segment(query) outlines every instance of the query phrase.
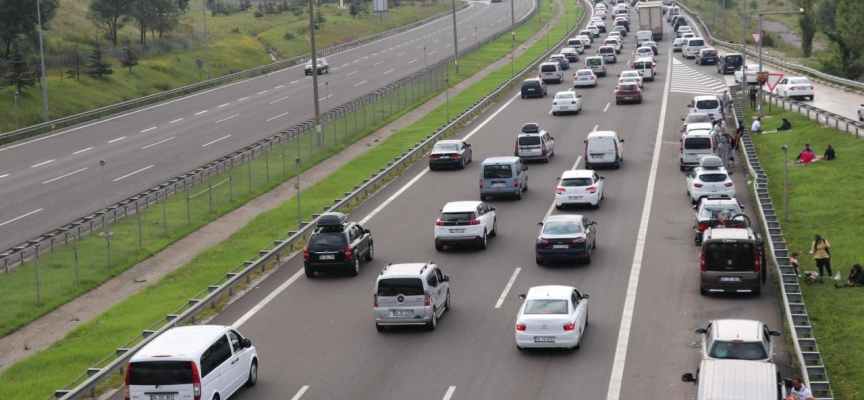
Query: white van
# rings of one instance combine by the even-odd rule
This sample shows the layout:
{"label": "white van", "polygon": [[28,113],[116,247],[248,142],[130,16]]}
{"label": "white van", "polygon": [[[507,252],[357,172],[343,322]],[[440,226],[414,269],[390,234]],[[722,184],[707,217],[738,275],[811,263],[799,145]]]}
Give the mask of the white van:
{"label": "white van", "polygon": [[[698,166],[703,157],[716,155],[716,146],[711,135],[710,124],[706,124],[708,128],[699,127],[699,129],[690,129],[681,136],[679,148],[679,168],[683,172],[690,168]],[[697,126],[702,124],[693,124]]]}
{"label": "white van", "polygon": [[682,48],[682,53],[685,58],[694,58],[698,55],[700,50],[707,47],[707,45],[704,39],[697,37],[686,39]]}
{"label": "white van", "polygon": [[638,31],[636,34],[636,46],[637,48],[641,46],[643,42],[648,41],[652,41],[653,39],[652,35],[652,31],[648,30],[643,30],[645,31]]}
{"label": "white van", "polygon": [[717,95],[700,95],[694,97],[690,105],[690,113],[705,113],[710,115],[713,120],[717,120],[722,119],[722,105]]}
{"label": "white van", "polygon": [[539,71],[538,77],[542,80],[547,83],[552,82],[559,83],[563,82],[563,73],[561,69],[560,63],[556,62],[544,62],[538,67]]}
{"label": "white van", "polygon": [[126,399],[133,400],[171,399],[175,400],[188,399],[227,399],[244,385],[250,387],[257,383],[258,373],[258,358],[257,353],[250,340],[245,338],[232,327],[228,326],[202,325],[193,325],[170,329],[147,344],[132,357],[126,367],[124,393]]}
{"label": "white van", "polygon": [[655,73],[655,64],[652,58],[642,57],[636,59],[631,65],[631,69],[641,72],[644,81],[654,81]]}
{"label": "white van", "polygon": [[757,362],[746,360],[723,360],[709,359],[702,361],[695,375],[691,373],[687,373],[682,376],[682,381],[693,383],[696,388],[693,400],[724,400],[735,399],[758,400],[786,400],[786,383],[782,380],[775,364],[764,362]]}
{"label": "white van", "polygon": [[585,169],[591,169],[596,166],[601,165],[610,165],[619,168],[624,159],[624,149],[623,145],[624,139],[621,139],[615,131],[595,131],[590,133],[585,141],[585,150],[584,155],[585,165]]}

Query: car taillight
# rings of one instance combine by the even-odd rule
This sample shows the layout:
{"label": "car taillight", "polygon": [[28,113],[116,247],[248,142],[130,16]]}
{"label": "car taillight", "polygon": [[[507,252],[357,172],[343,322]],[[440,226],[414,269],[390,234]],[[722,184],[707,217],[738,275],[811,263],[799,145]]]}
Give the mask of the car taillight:
{"label": "car taillight", "polygon": [[728,182],[723,186],[727,187],[731,187],[735,184],[732,182]]}
{"label": "car taillight", "polygon": [[375,293],[373,293],[373,306],[374,308],[378,308],[379,307],[378,302],[378,296],[377,292]]}
{"label": "car taillight", "polygon": [[562,187],[557,187],[556,190],[556,194],[560,195],[566,192],[566,189]]}
{"label": "car taillight", "polygon": [[624,80],[623,79],[619,79],[619,83],[623,83]]}
{"label": "car taillight", "polygon": [[483,187],[483,181],[484,180],[480,179],[478,181],[479,188],[482,189]]}
{"label": "car taillight", "polygon": [[309,260],[310,260],[309,250],[304,248],[303,253],[303,259],[308,261]]}
{"label": "car taillight", "polygon": [[436,222],[436,226],[445,226],[445,222],[440,220],[437,220]]}
{"label": "car taillight", "polygon": [[576,102],[575,101],[571,101],[571,104],[576,104]]}
{"label": "car taillight", "polygon": [[679,139],[679,152],[683,152],[683,138],[681,139]]}
{"label": "car taillight", "polygon": [[516,330],[519,331],[525,331],[526,329],[526,325],[523,323],[517,323],[516,326]]}
{"label": "car taillight", "polygon": [[700,231],[704,231],[704,230],[708,229],[709,225],[707,223],[705,224],[701,223],[697,225],[697,229]]}
{"label": "car taillight", "polygon": [[694,187],[699,188],[703,187],[704,186],[700,183],[694,183]]}
{"label": "car taillight", "polygon": [[794,91],[795,89],[795,87],[791,87],[788,89]]}
{"label": "car taillight", "polygon": [[756,272],[760,272],[761,268],[761,261],[759,253],[758,252],[754,252],[754,271]]}
{"label": "car taillight", "polygon": [[436,155],[430,155],[429,158],[431,160],[437,160],[438,158],[438,156]]}
{"label": "car taillight", "polygon": [[689,52],[690,50],[689,46],[688,48],[685,49],[685,51]]}
{"label": "car taillight", "polygon": [[571,322],[569,323],[564,325],[563,327],[565,331],[573,331],[575,328],[575,322]]}
{"label": "car taillight", "polygon": [[637,88],[636,90],[635,88],[635,92],[637,93],[640,93],[641,91],[641,90]]}
{"label": "car taillight", "polygon": [[124,400],[130,400],[130,379],[131,367],[131,363],[128,363],[126,367],[126,372],[124,380],[125,380],[124,389]]}
{"label": "car taillight", "polygon": [[546,143],[541,143],[542,152],[545,154],[546,150]]}
{"label": "car taillight", "polygon": [[586,239],[584,238],[576,238],[569,241],[573,244],[577,244],[584,243],[586,242]]}
{"label": "car taillight", "polygon": [[585,189],[589,192],[588,193],[594,194],[596,191],[597,190],[596,187],[592,186]]}
{"label": "car taillight", "polygon": [[353,258],[353,251],[351,247],[349,246],[348,245],[345,249],[345,259],[349,259]]}
{"label": "car taillight", "polygon": [[519,183],[519,178],[514,178],[514,187],[518,187],[517,188],[520,186]]}
{"label": "car taillight", "polygon": [[591,75],[590,80],[594,81],[592,80],[595,80],[594,76],[592,76]]}
{"label": "car taillight", "polygon": [[191,362],[192,375],[193,393],[193,400],[200,400],[202,392],[201,389],[201,381],[199,373],[198,368],[195,362]]}
{"label": "car taillight", "polygon": [[424,291],[424,306],[430,306],[431,304],[431,296],[429,291]]}
{"label": "car taillight", "polygon": [[810,90],[814,90],[814,86],[810,86]]}
{"label": "car taillight", "polygon": [[636,69],[636,65],[631,65],[631,69]]}
{"label": "car taillight", "polygon": [[700,257],[700,270],[703,272],[707,271],[706,270],[706,254],[705,252],[701,252]]}
{"label": "car taillight", "polygon": [[469,225],[479,225],[480,223],[481,222],[477,219],[476,219],[469,221]]}
{"label": "car taillight", "polygon": [[616,94],[620,94],[621,92],[621,90],[617,90],[616,88],[615,92]]}
{"label": "car taillight", "polygon": [[557,101],[553,101],[553,105],[557,105]]}
{"label": "car taillight", "polygon": [[461,155],[459,154],[451,154],[450,157],[452,159],[460,159],[461,157]]}
{"label": "car taillight", "polygon": [[545,245],[550,243],[550,241],[545,239],[538,239],[537,242],[537,244],[540,244]]}

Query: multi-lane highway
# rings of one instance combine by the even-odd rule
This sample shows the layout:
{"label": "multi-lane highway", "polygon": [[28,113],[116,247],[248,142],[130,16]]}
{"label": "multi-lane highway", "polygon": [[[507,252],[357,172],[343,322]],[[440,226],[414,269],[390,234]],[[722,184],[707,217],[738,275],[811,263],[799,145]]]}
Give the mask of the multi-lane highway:
{"label": "multi-lane highway", "polygon": [[[634,37],[625,38],[625,52],[596,89],[581,89],[584,110],[577,116],[551,116],[551,98],[522,100],[515,90],[455,135],[472,143],[475,161],[464,170],[431,172],[421,161],[350,215],[373,232],[376,248],[375,261],[362,265],[360,276],[303,276],[301,258],[294,258],[218,315],[211,323],[237,325],[255,343],[261,358],[258,386],[238,392],[237,399],[593,399],[690,399],[694,386],[680,382],[682,372],[695,372],[700,354],[691,344],[700,338],[692,332],[712,318],[763,318],[772,328],[782,329],[777,300],[768,289],[760,296],[699,296],[698,250],[693,245],[692,210],[677,163],[680,122],[691,97],[721,82],[698,71],[675,70],[669,40],[661,41],[657,80],[645,84],[643,105],[614,105],[615,75],[626,68]],[[433,228],[440,209],[446,202],[478,199],[479,161],[492,156],[511,155],[519,125],[536,121],[556,138],[556,152],[550,163],[530,163],[529,189],[522,200],[490,200],[498,211],[498,236],[490,240],[488,250],[434,251]],[[453,310],[444,314],[434,332],[417,329],[394,329],[380,334],[373,326],[372,293],[376,276],[387,263],[430,261],[436,261],[450,277]],[[514,342],[515,315],[521,302],[516,296],[534,285],[569,284],[590,295],[590,322],[579,350],[518,351]],[[583,141],[592,130],[616,130],[625,140],[625,160],[620,170],[601,170],[605,178],[605,199],[600,209],[554,209],[556,178],[566,169],[583,167]],[[598,222],[597,248],[590,265],[535,265],[532,257],[538,224],[547,214],[581,213]],[[739,164],[735,178],[740,200],[751,206],[745,174]],[[789,375],[788,356],[778,344],[776,361],[785,377]],[[550,86],[550,94],[571,87],[566,83]]]}
{"label": "multi-lane highway", "polygon": [[[9,145],[0,148],[0,248],[8,248],[101,208],[100,158],[106,161],[107,202],[111,204],[308,119],[313,117],[312,76],[304,76],[301,65],[257,77],[233,83]],[[319,77],[319,87],[328,82],[329,99],[325,99],[325,91],[319,91],[322,110],[325,101],[332,105],[341,104],[378,88],[453,54],[454,42],[451,18],[444,18],[401,34],[327,57],[332,73]],[[457,13],[458,41],[461,48],[473,44],[475,33],[480,40],[510,27],[510,4],[469,1],[470,7]],[[514,0],[517,20],[528,14],[535,5],[534,0]]]}

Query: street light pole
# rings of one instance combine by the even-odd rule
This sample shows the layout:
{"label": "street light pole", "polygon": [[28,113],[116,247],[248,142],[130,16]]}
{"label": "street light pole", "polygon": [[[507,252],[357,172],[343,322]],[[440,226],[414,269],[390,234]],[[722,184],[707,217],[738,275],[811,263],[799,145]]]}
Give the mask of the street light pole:
{"label": "street light pole", "polygon": [[107,257],[108,267],[111,268],[111,259],[110,238],[111,234],[108,228],[107,219],[106,189],[105,180],[105,170],[104,168],[106,164],[105,160],[100,160],[101,175],[102,189],[102,197],[103,213],[102,217],[103,223],[103,233],[106,237],[107,249]]}
{"label": "street light pole", "polygon": [[445,87],[446,105],[446,109],[447,123],[451,122],[450,121],[449,112],[449,75],[446,69],[445,70]]}
{"label": "street light pole", "polygon": [[208,80],[212,79],[211,78],[210,56],[209,49],[209,32],[207,28],[207,24],[206,13],[207,9],[206,4],[206,0],[202,0],[203,15],[204,33],[205,49],[207,66]]}
{"label": "street light pole", "polygon": [[41,65],[41,83],[43,95],[43,104],[44,118],[45,122],[50,121],[48,103],[47,82],[45,68],[45,63],[43,39],[41,17],[41,13],[39,4],[39,0],[36,0],[37,16],[37,20],[39,28],[39,41]]}
{"label": "street light pole", "polygon": [[329,113],[329,81],[325,81],[325,105],[326,113]]}
{"label": "street light pole", "polygon": [[[746,50],[747,30],[748,32],[747,19],[747,0],[742,0],[742,44],[741,42],[742,49],[742,64],[741,69],[742,73],[741,84],[741,90],[742,96],[746,96],[747,94],[746,61],[747,55]],[[741,104],[743,104],[743,100],[747,97],[742,97],[742,101]]]}
{"label": "street light pole", "polygon": [[309,0],[309,19],[311,51],[313,94],[314,112],[317,146],[322,148],[323,144],[323,138],[320,119],[320,115],[318,85],[318,73],[317,54],[315,39],[314,5],[314,0]]}
{"label": "street light pole", "polygon": [[546,27],[546,42],[547,52],[549,49],[549,25],[547,22]]}
{"label": "street light pole", "polygon": [[[301,166],[301,160],[298,156],[294,160],[297,168],[296,178],[297,198],[298,225],[298,231],[300,226],[302,228],[302,219],[301,196],[301,190],[300,181],[301,169],[300,164]],[[295,138],[298,142],[298,154],[299,156],[299,138]]]}
{"label": "street light pole", "polygon": [[784,153],[784,221],[788,221],[788,145],[784,145],[781,147]]}
{"label": "street light pole", "polygon": [[474,32],[475,40],[475,51],[477,51],[479,47],[478,43],[477,32],[477,27],[475,24],[474,28],[475,34]]}
{"label": "street light pole", "polygon": [[19,94],[20,93],[16,90],[13,95],[14,99],[14,110],[15,128],[17,131],[18,127],[18,107],[17,98]]}
{"label": "street light pole", "polygon": [[455,72],[458,76],[459,72],[459,63],[458,65],[459,57],[457,32],[456,17],[456,13],[455,0],[452,0],[452,10],[453,26],[454,48]]}

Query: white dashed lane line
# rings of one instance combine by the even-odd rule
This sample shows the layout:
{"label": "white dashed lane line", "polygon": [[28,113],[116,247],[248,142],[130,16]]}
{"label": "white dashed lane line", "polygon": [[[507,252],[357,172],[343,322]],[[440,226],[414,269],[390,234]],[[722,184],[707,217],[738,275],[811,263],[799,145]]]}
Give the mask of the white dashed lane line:
{"label": "white dashed lane line", "polygon": [[278,85],[280,86],[275,86],[274,89],[278,89],[284,87],[284,85]]}
{"label": "white dashed lane line", "polygon": [[228,138],[232,136],[233,135],[227,135],[225,136],[220,138],[202,145],[202,147],[205,147],[220,141]]}
{"label": "white dashed lane line", "polygon": [[367,82],[367,80],[365,80],[363,81],[353,85],[355,87],[363,84]]}
{"label": "white dashed lane line", "polygon": [[44,209],[40,208],[31,212],[12,219],[2,223],[0,223],[0,227],[1,227],[8,224],[31,215],[39,212],[43,210]]}
{"label": "white dashed lane line", "polygon": [[396,69],[393,69],[386,71],[383,73],[384,75],[389,74],[389,73],[394,71]]}
{"label": "white dashed lane line", "polygon": [[607,111],[609,108],[611,103],[607,103],[607,104],[604,109],[603,112],[607,112]]}
{"label": "white dashed lane line", "polygon": [[85,167],[76,171],[68,173],[64,175],[49,180],[42,183],[43,184],[47,184],[58,180],[88,169],[89,168]]}
{"label": "white dashed lane line", "polygon": [[257,95],[259,95],[263,94],[267,92],[267,90],[263,90],[265,91],[258,92]]}
{"label": "white dashed lane line", "polygon": [[495,305],[496,310],[501,307],[506,297],[514,283],[517,277],[521,270],[521,268],[516,268],[513,274],[506,285],[496,304]]}
{"label": "white dashed lane line", "polygon": [[375,62],[374,66],[380,65],[381,64],[385,62],[386,61],[381,61],[376,63]]}
{"label": "white dashed lane line", "polygon": [[433,51],[428,54],[431,55],[437,52],[437,50],[435,51]]}
{"label": "white dashed lane line", "polygon": [[156,127],[153,127],[140,131],[140,133],[145,133],[152,130],[156,129]]}
{"label": "white dashed lane line", "polygon": [[217,108],[221,108],[229,105],[231,103],[225,103],[223,104],[218,106]]}
{"label": "white dashed lane line", "polygon": [[403,55],[407,53],[405,52],[401,52],[403,53],[397,54],[397,57],[401,57]]}
{"label": "white dashed lane line", "polygon": [[10,176],[10,174],[2,174],[4,175],[0,175],[0,179]]}
{"label": "white dashed lane line", "polygon": [[408,62],[408,64],[411,64],[417,61],[418,61],[418,59],[414,59],[414,60]]}
{"label": "white dashed lane line", "polygon": [[111,144],[109,143],[113,143],[115,142],[120,141],[126,138],[127,137],[119,137],[121,138],[117,138],[107,142],[107,143]]}
{"label": "white dashed lane line", "polygon": [[275,103],[286,99],[290,97],[288,96],[284,96],[286,97],[283,97],[279,99],[273,101],[268,104],[273,104]]}
{"label": "white dashed lane line", "polygon": [[360,71],[356,71],[346,74],[346,76],[350,76],[359,72]]}
{"label": "white dashed lane line", "polygon": [[304,385],[291,399],[292,400],[299,400],[303,395],[309,388],[309,386],[308,385]]}
{"label": "white dashed lane line", "polygon": [[[209,110],[206,110],[202,111],[195,113],[196,116],[202,114],[209,112],[207,111]],[[242,100],[244,99],[239,99]]]}
{"label": "white dashed lane line", "polygon": [[185,118],[180,118],[169,122],[169,124],[172,124],[183,120]]}
{"label": "white dashed lane line", "polygon": [[238,116],[239,116],[239,114],[235,114],[235,115],[215,121],[215,125],[216,124],[229,120]]}
{"label": "white dashed lane line", "polygon": [[167,139],[151,144],[146,146],[141,149],[143,150],[147,149],[149,148],[166,142],[172,140],[176,138],[174,137],[172,137]]}
{"label": "white dashed lane line", "polygon": [[285,113],[280,114],[271,118],[268,119],[264,122],[269,122],[273,120],[281,117],[285,115],[289,114],[289,112],[285,112]]}
{"label": "white dashed lane line", "polygon": [[76,155],[90,150],[94,148],[93,147],[89,147],[72,153],[74,155]]}
{"label": "white dashed lane line", "polygon": [[238,101],[242,101],[247,99],[250,97],[246,96],[248,97],[244,97],[237,100]]}

